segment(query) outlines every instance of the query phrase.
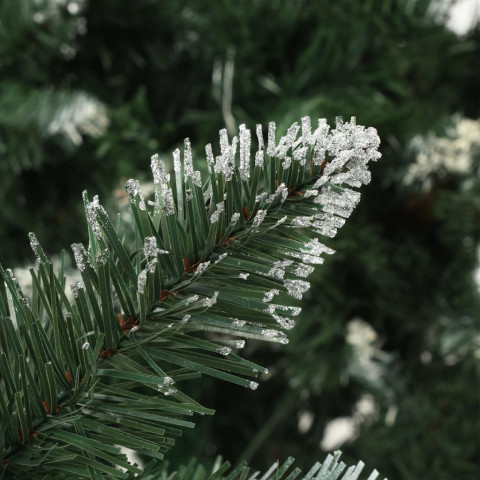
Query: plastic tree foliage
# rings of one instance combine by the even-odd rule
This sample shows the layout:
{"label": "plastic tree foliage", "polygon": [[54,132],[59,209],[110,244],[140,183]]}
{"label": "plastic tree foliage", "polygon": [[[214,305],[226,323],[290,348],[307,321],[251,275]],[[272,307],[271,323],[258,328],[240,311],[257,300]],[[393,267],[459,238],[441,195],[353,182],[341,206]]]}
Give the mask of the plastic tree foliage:
{"label": "plastic tree foliage", "polygon": [[[309,116],[303,118],[277,140],[275,123],[270,122],[266,139],[261,125],[256,127],[257,149],[252,149],[252,132],[243,125],[231,142],[225,130],[220,131],[220,151],[206,145],[208,172],[204,180],[194,167],[189,139],[182,150],[173,151],[174,175],[168,174],[165,163],[155,154],[151,160],[154,183],[154,199],[145,200],[138,180],[128,180],[126,188],[135,224],[132,238],[119,238],[120,222],[112,222],[97,198],[83,194],[89,233],[89,245],[73,244],[72,248],[80,279],[67,287],[63,267],[56,273],[34,234],[29,236],[37,261],[32,270],[32,298],[25,296],[11,270],[0,268],[0,344],[1,478],[92,478],[157,478],[165,464],[159,462],[183,429],[194,428],[193,415],[214,413],[183,392],[181,384],[204,374],[255,390],[258,385],[256,377],[267,370],[237,354],[249,338],[284,344],[300,310],[298,304],[309,285],[306,279],[332,250],[322,243],[322,237],[334,237],[361,198],[356,188],[371,181],[367,163],[379,159],[377,130],[356,125],[354,118],[345,124],[340,117],[332,130],[323,118],[313,130]],[[304,478],[337,479],[343,469],[337,456],[315,466]],[[247,478],[248,468],[241,465],[226,476],[227,463],[205,478]],[[130,463],[120,446],[152,459],[144,474],[140,466]],[[275,466],[261,478],[282,478],[291,461]],[[357,478],[362,465],[347,470],[344,480]],[[189,479],[195,469],[192,465],[178,476]],[[287,478],[295,478],[300,472],[294,469]]]}

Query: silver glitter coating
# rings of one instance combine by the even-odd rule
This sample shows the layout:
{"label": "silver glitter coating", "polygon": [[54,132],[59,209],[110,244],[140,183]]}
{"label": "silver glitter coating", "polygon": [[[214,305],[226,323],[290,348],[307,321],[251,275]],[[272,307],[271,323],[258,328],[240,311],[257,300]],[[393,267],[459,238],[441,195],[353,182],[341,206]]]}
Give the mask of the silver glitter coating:
{"label": "silver glitter coating", "polygon": [[39,250],[40,246],[36,236],[32,231],[28,235],[30,241],[30,245],[32,250],[34,253],[37,260],[38,261],[40,261],[40,257]]}
{"label": "silver glitter coating", "polygon": [[240,218],[240,213],[237,212],[233,214],[230,221],[230,226],[233,226],[237,224]]}
{"label": "silver glitter coating", "polygon": [[310,287],[310,283],[302,280],[284,280],[284,284],[287,289],[288,294],[297,299],[301,300],[303,295]]}
{"label": "silver glitter coating", "polygon": [[257,228],[261,225],[264,220],[267,213],[267,210],[258,210],[258,211],[253,220],[253,222],[252,224],[253,228]]}
{"label": "silver glitter coating", "polygon": [[154,154],[151,158],[151,168],[155,185],[157,185],[161,183],[160,163],[159,156],[158,154]]}
{"label": "silver glitter coating", "polygon": [[187,182],[189,177],[191,177],[193,173],[193,161],[192,157],[191,146],[189,138],[185,138],[184,141],[184,160],[183,164],[184,168],[184,180],[186,184]]}
{"label": "silver glitter coating", "polygon": [[308,277],[312,272],[313,274],[314,269],[311,265],[307,265],[302,263],[300,263],[294,271],[294,273],[297,277],[304,278]]}
{"label": "silver glitter coating", "polygon": [[268,126],[268,138],[267,149],[267,153],[270,157],[274,157],[275,155],[276,147],[276,143],[275,136],[276,126],[275,122],[270,122]]}
{"label": "silver glitter coating", "polygon": [[285,141],[287,145],[292,146],[294,143],[300,129],[300,128],[297,122],[296,122],[290,126],[285,137]]}
{"label": "silver glitter coating", "polygon": [[197,302],[199,300],[199,296],[195,294],[191,296],[186,299],[186,305]]}
{"label": "silver glitter coating", "polygon": [[230,147],[227,130],[226,129],[222,129],[219,131],[221,155],[225,155],[227,153]]}
{"label": "silver glitter coating", "polygon": [[249,129],[246,129],[245,125],[242,124],[240,127],[240,163],[239,168],[240,178],[247,181],[250,176],[250,160],[251,138],[251,133]]}
{"label": "silver glitter coating", "polygon": [[[292,158],[288,156],[286,156],[285,155],[284,160],[282,163],[282,168],[285,170],[289,168],[290,168],[292,162]],[[282,158],[281,156],[280,158]]]}
{"label": "silver glitter coating", "polygon": [[255,157],[255,166],[259,167],[263,169],[264,167],[264,151],[262,150],[260,150],[256,152]]}
{"label": "silver glitter coating", "polygon": [[127,192],[128,199],[131,204],[135,204],[136,198],[138,195],[139,199],[139,208],[142,210],[146,210],[146,207],[143,195],[138,180],[133,179],[129,179],[126,183],[125,187]]}
{"label": "silver glitter coating", "polygon": [[218,353],[224,356],[228,356],[232,351],[233,350],[229,347],[225,346],[222,346],[217,349],[217,353]]}
{"label": "silver glitter coating", "polygon": [[217,290],[211,298],[202,298],[204,299],[200,300],[200,304],[205,307],[209,308],[214,305],[217,301],[218,296],[219,292]]}
{"label": "silver glitter coating", "polygon": [[288,218],[288,216],[286,215],[277,220],[277,222],[269,229],[274,229],[284,223]]}
{"label": "silver glitter coating", "polygon": [[215,162],[213,153],[212,146],[211,144],[207,144],[205,147],[205,149],[207,164],[211,167],[213,166]]}
{"label": "silver glitter coating", "polygon": [[159,252],[159,250],[157,246],[157,240],[155,237],[151,236],[152,237],[145,237],[143,251],[144,251],[144,255],[149,259],[155,258]]}
{"label": "silver glitter coating", "polygon": [[291,220],[290,226],[298,228],[309,228],[313,220],[313,216],[298,216]]}
{"label": "silver glitter coating", "polygon": [[101,250],[96,253],[96,261],[98,265],[106,265],[110,256],[110,251],[107,249],[103,249],[105,250]]}
{"label": "silver glitter coating", "polygon": [[69,285],[73,296],[74,298],[78,298],[80,289],[84,289],[84,285],[83,282],[79,281],[76,282]]}
{"label": "silver glitter coating", "polygon": [[221,261],[228,256],[228,253],[222,253],[215,261],[214,263],[217,264],[221,262]]}
{"label": "silver glitter coating", "polygon": [[180,154],[180,150],[177,148],[172,152],[173,158],[174,172],[177,174],[181,174],[181,165]]}
{"label": "silver glitter coating", "polygon": [[175,388],[169,388],[165,391],[163,391],[163,392],[165,396],[169,396],[174,394],[177,393],[177,389]]}
{"label": "silver glitter coating", "polygon": [[265,192],[263,192],[256,196],[255,201],[257,203],[264,201],[268,196],[269,195]]}
{"label": "silver glitter coating", "polygon": [[277,289],[272,289],[267,292],[265,292],[262,302],[265,303],[271,302],[271,301],[275,295],[277,295],[281,292]]}
{"label": "silver glitter coating", "polygon": [[189,178],[191,178],[194,184],[199,187],[203,187],[202,186],[201,176],[199,171],[193,171],[193,162],[192,155],[191,146],[189,138],[184,139],[184,180],[186,184]]}
{"label": "silver glitter coating", "polygon": [[138,293],[143,294],[144,294],[146,285],[147,284],[148,274],[149,273],[153,274],[155,271],[157,264],[157,260],[158,259],[154,258],[147,262],[145,269],[142,270],[138,276],[137,283],[137,289]]}
{"label": "silver glitter coating", "polygon": [[293,153],[293,158],[295,161],[299,161],[302,166],[304,166],[306,162],[306,155],[308,151],[308,147],[300,147],[302,148],[297,148]]}
{"label": "silver glitter coating", "polygon": [[146,269],[142,270],[138,276],[137,283],[137,289],[138,293],[143,294],[144,294],[146,285],[147,283],[147,278],[148,272]]}
{"label": "silver glitter coating", "polygon": [[196,270],[195,274],[199,275],[203,273],[209,266],[211,262],[209,261],[205,261],[207,262],[203,262],[198,265]]}
{"label": "silver glitter coating", "polygon": [[87,220],[96,238],[99,239],[102,237],[101,229],[97,217],[97,212],[99,208],[99,199],[97,194],[93,198],[92,202],[89,202],[86,207],[86,214]]}
{"label": "silver glitter coating", "polygon": [[76,244],[72,244],[71,247],[73,251],[76,264],[79,271],[82,272],[84,271],[88,262],[88,258],[87,253],[82,243],[78,243]]}
{"label": "silver glitter coating", "polygon": [[263,129],[261,124],[257,124],[256,127],[256,132],[258,144],[258,150],[264,150],[264,146]]}
{"label": "silver glitter coating", "polygon": [[283,279],[285,274],[285,270],[287,266],[289,266],[294,262],[291,260],[280,260],[282,261],[278,261],[274,262],[273,267],[269,270],[268,275],[274,278],[279,279]]}
{"label": "silver glitter coating", "polygon": [[314,139],[312,135],[311,126],[311,120],[309,116],[306,116],[301,118],[302,126],[302,140],[305,146],[306,144],[310,145],[314,143]]}
{"label": "silver glitter coating", "polygon": [[276,341],[279,343],[286,344],[288,343],[288,339],[285,334],[284,332],[272,329],[263,329],[261,334],[268,338]]}
{"label": "silver glitter coating", "polygon": [[163,204],[164,210],[167,216],[169,216],[175,214],[175,206],[172,189],[170,188],[166,188],[168,189],[164,190],[162,195],[163,197]]}
{"label": "silver glitter coating", "polygon": [[312,255],[319,256],[323,254],[323,253],[330,254],[334,254],[335,250],[332,249],[319,242],[318,238],[314,238],[314,239],[307,243],[304,248],[301,249],[302,252],[311,254]]}
{"label": "silver glitter coating", "polygon": [[286,330],[290,330],[295,327],[296,323],[293,319],[286,317],[281,316],[277,314],[273,313],[272,315],[275,320],[280,326]]}
{"label": "silver glitter coating", "polygon": [[216,211],[211,215],[210,220],[211,223],[215,223],[218,222],[219,219],[221,214],[224,210],[224,203],[222,202],[220,202],[216,204]]}
{"label": "silver glitter coating", "polygon": [[318,195],[318,190],[314,189],[310,189],[305,191],[304,198],[308,198],[313,196],[314,197]]}

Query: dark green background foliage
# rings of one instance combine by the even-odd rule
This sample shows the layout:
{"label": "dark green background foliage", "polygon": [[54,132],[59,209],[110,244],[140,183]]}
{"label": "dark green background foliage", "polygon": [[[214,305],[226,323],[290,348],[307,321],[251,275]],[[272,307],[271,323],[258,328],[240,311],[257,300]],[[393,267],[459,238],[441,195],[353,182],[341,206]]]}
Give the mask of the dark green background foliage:
{"label": "dark green background foliage", "polygon": [[[280,129],[308,114],[314,117],[356,116],[359,124],[376,126],[382,139],[383,160],[373,169],[373,179],[353,217],[330,245],[339,252],[319,269],[289,346],[273,349],[250,342],[245,353],[270,369],[271,376],[256,393],[208,379],[197,382],[191,394],[218,413],[212,418],[202,418],[194,431],[180,441],[168,458],[175,464],[194,455],[205,460],[218,452],[235,462],[243,456],[262,468],[291,454],[305,467],[317,456],[327,419],[351,415],[354,404],[365,394],[373,395],[378,409],[377,418],[363,424],[357,440],[342,447],[351,458],[361,458],[392,479],[471,479],[478,473],[478,347],[472,339],[478,333],[479,295],[472,276],[480,234],[479,155],[473,156],[470,173],[431,174],[429,188],[401,182],[415,157],[407,143],[415,135],[443,131],[455,112],[474,119],[478,113],[478,29],[461,39],[445,27],[444,19],[430,15],[431,0],[309,1],[208,1],[156,0],[68,2],[4,0],[0,4],[0,257],[7,266],[19,265],[30,257],[26,232],[33,230],[50,253],[86,237],[80,195],[83,188],[108,200],[123,178],[146,177],[151,153],[169,154],[187,135],[202,159],[204,144],[217,140],[219,128],[277,121]],[[384,356],[376,360],[385,374],[379,378],[357,374],[355,351],[346,343],[347,323],[357,317],[374,327]],[[304,410],[315,415],[307,433],[299,433],[298,418]],[[397,410],[395,422],[385,422],[386,414]]]}

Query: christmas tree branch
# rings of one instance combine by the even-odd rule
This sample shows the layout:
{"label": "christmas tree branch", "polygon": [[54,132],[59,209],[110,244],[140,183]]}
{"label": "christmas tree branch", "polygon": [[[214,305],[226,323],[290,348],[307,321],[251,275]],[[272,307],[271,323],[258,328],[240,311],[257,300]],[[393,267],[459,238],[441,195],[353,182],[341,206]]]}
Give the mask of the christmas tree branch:
{"label": "christmas tree branch", "polygon": [[226,131],[220,131],[220,153],[215,158],[210,144],[206,148],[208,176],[205,182],[193,167],[190,143],[186,139],[182,162],[180,150],[174,152],[174,182],[158,156],[151,157],[155,189],[154,199],[146,203],[137,180],[129,180],[126,187],[135,224],[134,238],[121,240],[118,225],[113,224],[96,196],[92,201],[84,194],[90,245],[71,245],[81,279],[70,287],[73,300],[68,295],[63,271],[56,273],[33,233],[29,237],[37,259],[37,267],[31,270],[33,293],[31,300],[26,298],[10,270],[0,269],[0,348],[0,399],[2,439],[0,454],[5,479],[28,472],[28,478],[105,478],[125,478],[142,473],[138,466],[129,464],[119,445],[160,460],[183,428],[193,427],[192,414],[213,414],[181,391],[179,384],[203,373],[253,389],[257,388],[255,377],[266,369],[236,354],[248,338],[286,344],[286,332],[293,327],[300,310],[296,303],[309,286],[306,280],[325,253],[334,253],[318,239],[334,236],[358,203],[361,194],[350,188],[369,183],[368,161],[379,159],[377,131],[339,120],[332,131],[323,119],[313,132],[309,117],[304,117],[301,128],[295,123],[277,142],[274,122],[269,125],[266,143],[261,126],[257,126],[257,151],[252,155],[250,131],[243,126],[230,144]]}

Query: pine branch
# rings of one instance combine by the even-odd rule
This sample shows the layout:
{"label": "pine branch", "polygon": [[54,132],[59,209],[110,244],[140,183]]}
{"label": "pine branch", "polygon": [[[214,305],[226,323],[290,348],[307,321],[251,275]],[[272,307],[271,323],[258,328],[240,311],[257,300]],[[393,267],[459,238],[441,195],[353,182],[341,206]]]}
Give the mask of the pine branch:
{"label": "pine branch", "polygon": [[[57,89],[53,91],[45,89],[36,89],[26,85],[22,86],[17,83],[7,83],[0,87],[0,140],[4,141],[8,148],[9,155],[5,155],[5,160],[2,164],[8,165],[16,174],[22,169],[38,167],[42,162],[40,145],[47,139],[56,136],[66,141],[65,146],[71,149],[77,147],[83,142],[82,136],[87,135],[95,137],[104,133],[109,121],[105,105],[93,96],[85,92],[78,90]],[[12,156],[12,151],[17,153]]]}
{"label": "pine branch", "polygon": [[[333,454],[328,454],[323,463],[316,461],[306,474],[301,475],[302,471],[298,467],[291,469],[294,459],[290,457],[281,465],[277,460],[266,472],[252,471],[246,462],[244,462],[232,469],[229,462],[222,463],[222,459],[218,457],[210,473],[203,466],[192,459],[188,465],[179,467],[178,471],[172,472],[168,471],[168,463],[159,464],[155,461],[150,463],[146,468],[141,480],[154,480],[158,478],[168,478],[172,480],[252,480],[256,479],[267,480],[358,480],[365,466],[361,461],[345,470],[348,466],[340,459],[342,452],[337,451]],[[373,470],[366,480],[374,480],[378,479],[379,472]]]}
{"label": "pine branch", "polygon": [[131,464],[112,442],[159,460],[184,428],[192,428],[191,415],[214,413],[180,391],[179,383],[206,374],[253,389],[258,387],[255,377],[266,369],[236,354],[248,338],[284,344],[300,310],[297,302],[310,285],[305,280],[332,250],[318,240],[322,236],[333,237],[359,201],[360,194],[351,188],[370,182],[367,162],[379,158],[377,131],[339,120],[331,132],[324,119],[312,133],[310,118],[304,117],[301,128],[295,123],[277,143],[274,123],[269,124],[266,146],[261,126],[257,126],[258,150],[251,155],[251,132],[243,126],[230,144],[226,131],[220,131],[220,153],[215,159],[211,145],[206,146],[208,177],[204,182],[193,166],[190,143],[186,139],[182,163],[179,150],[174,151],[174,181],[170,180],[165,164],[155,155],[152,159],[155,199],[146,203],[137,180],[129,180],[126,187],[135,223],[134,239],[123,240],[96,196],[91,202],[85,192],[84,199],[89,232],[89,246],[71,245],[82,280],[71,286],[72,301],[66,292],[64,271],[56,273],[33,234],[29,235],[37,260],[37,267],[31,270],[34,296],[27,300],[10,271],[0,268],[4,282],[0,286],[0,362],[1,456],[4,478],[26,475],[30,478],[125,478],[142,470]]}

